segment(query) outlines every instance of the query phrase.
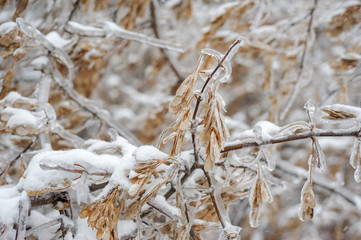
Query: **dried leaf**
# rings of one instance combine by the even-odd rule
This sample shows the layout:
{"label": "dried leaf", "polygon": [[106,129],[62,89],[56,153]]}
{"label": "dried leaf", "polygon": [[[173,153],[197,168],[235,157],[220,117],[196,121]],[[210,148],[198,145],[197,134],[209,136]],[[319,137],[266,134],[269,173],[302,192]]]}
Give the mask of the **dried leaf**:
{"label": "dried leaf", "polygon": [[206,151],[206,155],[207,155],[204,166],[204,169],[207,171],[212,171],[215,163],[220,157],[220,150],[217,139],[216,134],[213,132],[212,132],[210,141]]}
{"label": "dried leaf", "polygon": [[322,117],[323,119],[334,120],[348,119],[352,118],[356,118],[357,116],[353,114],[342,111],[338,110],[340,111],[329,109],[331,110],[325,109],[321,109],[323,112],[327,114],[327,115]]}
{"label": "dried leaf", "polygon": [[314,214],[314,209],[316,205],[316,203],[314,193],[312,187],[312,183],[308,180],[307,180],[304,185],[301,192],[301,202],[299,212],[299,218],[303,221],[308,217],[312,219]]}
{"label": "dried leaf", "polygon": [[251,226],[253,227],[257,227],[259,223],[260,219],[259,221],[261,207],[263,203],[269,203],[273,201],[273,198],[267,183],[261,178],[260,168],[258,174],[255,184],[253,185],[249,199],[250,208],[249,221]]}
{"label": "dried leaf", "polygon": [[2,99],[10,93],[12,88],[12,81],[14,77],[14,74],[12,69],[11,69],[7,71],[2,82],[2,88],[0,94],[0,99]]}
{"label": "dried leaf", "polygon": [[360,8],[361,10],[361,4],[358,4],[347,7],[343,13],[333,16],[331,21],[329,25],[331,26],[329,30],[327,31],[329,32],[331,36],[335,37],[346,31],[349,31],[352,27],[357,25],[361,20],[361,13]]}
{"label": "dried leaf", "polygon": [[176,94],[169,108],[170,112],[173,112],[176,116],[188,106],[188,103],[193,93],[193,88],[197,77],[196,72],[194,72],[184,80],[182,84],[179,87],[176,92]]}

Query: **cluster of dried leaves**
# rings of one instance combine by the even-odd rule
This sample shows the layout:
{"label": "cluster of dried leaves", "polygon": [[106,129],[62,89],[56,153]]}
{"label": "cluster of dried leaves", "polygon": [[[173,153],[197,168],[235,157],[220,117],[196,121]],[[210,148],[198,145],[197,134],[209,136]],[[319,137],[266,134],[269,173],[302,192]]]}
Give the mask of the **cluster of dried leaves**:
{"label": "cluster of dried leaves", "polygon": [[[314,232],[322,239],[356,239],[360,237],[358,226],[360,221],[359,196],[361,177],[360,108],[336,103],[358,106],[360,102],[360,1],[320,1],[292,2],[281,0],[271,2],[253,0],[228,2],[224,1],[89,0],[71,1],[25,1],[0,0],[0,76],[1,80],[0,101],[0,184],[11,186],[22,180],[35,154],[44,150],[67,150],[80,148],[99,156],[111,155],[121,158],[126,154],[119,144],[109,140],[108,130],[113,128],[133,145],[154,144],[160,139],[164,142],[159,147],[168,157],[156,159],[135,159],[135,164],[126,173],[129,187],[119,185],[112,178],[113,172],[102,169],[92,169],[82,162],[71,165],[43,163],[38,166],[45,172],[56,171],[60,174],[74,174],[37,191],[28,190],[32,207],[20,209],[13,228],[0,223],[0,238],[13,231],[17,238],[39,239],[51,224],[56,224],[54,238],[76,237],[79,218],[86,219],[90,228],[96,228],[96,239],[182,239],[240,239],[250,239],[256,234],[266,239],[315,238]],[[59,212],[61,217],[37,226],[25,221],[27,210],[35,215]],[[321,107],[311,116],[299,111],[309,98]],[[155,37],[182,45],[185,51],[181,54],[171,51],[173,44],[154,45]],[[323,136],[353,136],[354,142],[346,140],[335,143],[318,140]],[[248,43],[227,57],[239,35],[245,36]],[[140,37],[134,41],[120,37],[123,28]],[[117,227],[127,221],[134,223],[131,231],[123,234]],[[263,119],[286,127],[256,124]],[[310,139],[311,143],[291,143],[299,139]],[[340,160],[350,158],[351,167]],[[275,147],[267,144],[285,143]],[[326,169],[321,175],[317,168]],[[38,205],[45,209],[39,214]],[[306,227],[317,231],[303,231]],[[299,206],[299,213],[293,210]]]}

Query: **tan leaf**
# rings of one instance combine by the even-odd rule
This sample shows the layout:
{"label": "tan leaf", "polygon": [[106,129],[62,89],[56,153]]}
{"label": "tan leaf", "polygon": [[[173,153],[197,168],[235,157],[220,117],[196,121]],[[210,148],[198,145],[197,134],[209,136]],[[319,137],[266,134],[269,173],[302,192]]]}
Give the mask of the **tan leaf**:
{"label": "tan leaf", "polygon": [[186,107],[187,107],[189,101],[193,93],[193,88],[197,77],[196,72],[194,72],[185,79],[182,83],[177,90],[174,98],[169,108],[170,111],[177,115]]}
{"label": "tan leaf", "polygon": [[307,180],[302,189],[301,194],[301,202],[299,212],[299,216],[301,220],[305,220],[307,216],[308,217],[312,219],[314,214],[314,209],[316,205],[316,203],[314,193],[312,187],[312,183],[308,180]]}
{"label": "tan leaf", "polygon": [[321,109],[323,112],[327,114],[327,115],[322,117],[323,119],[334,120],[348,119],[352,118],[356,118],[357,116],[351,113],[348,113],[340,110],[326,109]]}
{"label": "tan leaf", "polygon": [[12,80],[14,76],[13,70],[11,69],[7,71],[2,82],[2,88],[0,94],[0,99],[2,99],[6,96],[8,95],[12,88],[11,86],[12,84]]}
{"label": "tan leaf", "polygon": [[261,173],[259,172],[254,186],[251,191],[251,194],[249,200],[250,208],[249,221],[251,226],[253,227],[257,227],[259,223],[260,212],[262,204],[272,202],[273,199],[269,188],[267,184],[260,176]]}

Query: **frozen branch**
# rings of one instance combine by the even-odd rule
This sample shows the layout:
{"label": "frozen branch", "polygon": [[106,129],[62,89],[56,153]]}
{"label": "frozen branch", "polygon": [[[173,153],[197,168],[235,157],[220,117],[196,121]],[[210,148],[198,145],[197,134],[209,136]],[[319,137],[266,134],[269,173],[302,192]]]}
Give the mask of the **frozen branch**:
{"label": "frozen branch", "polygon": [[[160,48],[160,50],[164,57],[167,61],[168,62],[171,69],[178,79],[177,82],[172,89],[171,94],[174,95],[179,86],[182,82],[184,79],[184,77],[182,77],[178,70],[164,49]],[[160,35],[158,29],[158,25],[156,8],[155,4],[153,0],[150,1],[150,6],[151,20],[153,31],[156,38],[160,39]]]}
{"label": "frozen branch", "polygon": [[222,153],[245,148],[250,147],[258,147],[271,144],[275,144],[288,142],[303,139],[315,137],[345,137],[349,136],[358,137],[360,133],[360,128],[355,127],[348,129],[334,129],[336,130],[328,129],[318,129],[316,128],[311,131],[311,130],[302,133],[286,135],[276,136],[269,139],[264,140],[260,142],[254,138],[250,138],[249,140],[239,140],[227,143],[225,145],[224,149],[221,151]]}
{"label": "frozen branch", "polygon": [[281,111],[280,119],[283,120],[289,111],[293,104],[298,94],[300,86],[302,74],[304,69],[304,65],[308,48],[309,41],[312,29],[312,26],[314,13],[316,9],[318,0],[314,0],[314,6],[311,8],[310,13],[310,19],[308,25],[306,37],[302,54],[299,68],[297,74],[296,82],[288,98],[287,103],[287,104],[282,112]]}
{"label": "frozen branch", "polygon": [[[118,133],[120,135],[124,137],[136,145],[141,145],[138,139],[129,131],[120,126],[114,121],[110,117],[108,113],[102,110],[98,107],[91,100],[87,99],[78,93],[74,90],[72,82],[74,77],[74,68],[72,62],[66,52],[54,46],[50,41],[46,39],[42,33],[21,18],[17,18],[17,22],[21,31],[28,36],[36,40],[46,48],[51,54],[54,58],[60,60],[68,69],[68,75],[66,79],[62,77],[62,76],[58,71],[54,71],[53,78],[58,86],[74,101],[85,110],[93,114],[95,117],[104,122],[110,127],[115,129]],[[43,96],[46,96],[46,91]]]}
{"label": "frozen branch", "polygon": [[171,43],[158,39],[147,36],[143,34],[130,31],[124,29],[112,22],[107,21],[103,23],[103,28],[92,27],[83,25],[77,22],[69,21],[66,30],[74,34],[78,34],[83,36],[98,37],[106,37],[109,33],[119,38],[127,40],[134,41],[164,49],[178,52],[182,52],[184,51],[182,47],[176,44]]}

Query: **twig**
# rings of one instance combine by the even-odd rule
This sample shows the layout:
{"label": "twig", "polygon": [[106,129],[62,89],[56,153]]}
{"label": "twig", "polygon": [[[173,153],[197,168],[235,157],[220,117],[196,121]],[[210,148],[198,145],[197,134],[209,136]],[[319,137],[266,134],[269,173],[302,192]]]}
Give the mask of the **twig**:
{"label": "twig", "polygon": [[23,151],[18,154],[14,159],[9,162],[9,163],[0,174],[0,177],[10,169],[10,167],[11,167],[15,164],[16,160],[18,160],[22,155],[23,154],[29,150],[36,142],[38,138],[37,136],[27,147],[23,149]]}
{"label": "twig", "polygon": [[216,213],[221,224],[224,229],[226,226],[226,222],[223,217],[221,213],[218,205],[216,199],[214,191],[214,187],[212,183],[211,178],[208,172],[203,169],[205,168],[202,168],[203,171],[206,177],[208,184],[208,185],[210,189],[209,194],[211,198],[212,203],[216,211]]}
{"label": "twig", "polygon": [[159,212],[173,221],[177,222],[177,220],[175,219],[167,213],[158,207],[148,202],[147,201],[147,205],[148,205],[153,208]]}
{"label": "twig", "polygon": [[[160,50],[162,54],[169,64],[169,65],[171,69],[178,79],[176,84],[174,86],[171,91],[171,94],[174,95],[179,86],[184,79],[179,72],[175,66],[172,62],[165,50],[162,48],[160,48]],[[159,39],[160,39],[160,37],[158,29],[157,16],[155,6],[153,0],[151,0],[150,3],[151,23],[155,37]]]}
{"label": "twig", "polygon": [[299,91],[299,87],[301,82],[300,80],[304,69],[304,65],[307,51],[309,38],[311,34],[314,12],[316,9],[318,0],[314,0],[314,6],[311,8],[310,13],[310,19],[308,25],[306,37],[302,54],[301,59],[300,66],[298,70],[296,81],[295,85],[294,85],[290,95],[288,99],[287,104],[283,111],[281,112],[280,119],[283,120],[289,111],[293,104]]}
{"label": "twig", "polygon": [[283,143],[303,139],[315,137],[344,137],[351,136],[358,137],[360,133],[360,129],[355,127],[356,128],[345,129],[347,130],[341,129],[335,129],[337,130],[329,129],[319,129],[315,128],[315,129],[298,134],[294,134],[283,136],[276,136],[272,138],[257,143],[256,139],[251,139],[250,141],[244,142],[235,141],[235,142],[226,143],[224,149],[221,151],[222,153],[249,147],[259,147],[265,145]]}
{"label": "twig", "polygon": [[76,2],[74,4],[70,14],[69,13],[68,21],[67,22],[72,20],[72,18],[76,10],[77,9],[80,2],[80,0],[76,0]]}

